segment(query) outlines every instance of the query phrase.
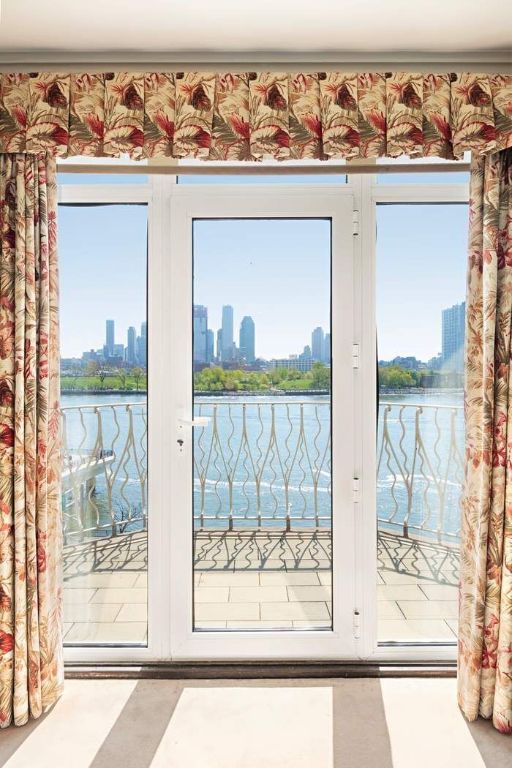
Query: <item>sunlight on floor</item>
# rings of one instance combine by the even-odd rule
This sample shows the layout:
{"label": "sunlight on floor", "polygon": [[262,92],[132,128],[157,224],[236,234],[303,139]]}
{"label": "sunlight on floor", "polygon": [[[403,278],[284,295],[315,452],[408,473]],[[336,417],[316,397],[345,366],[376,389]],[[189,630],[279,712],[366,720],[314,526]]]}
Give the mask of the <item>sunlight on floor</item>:
{"label": "sunlight on floor", "polygon": [[454,679],[349,679],[345,680],[215,681],[117,680],[67,681],[65,696],[46,717],[26,727],[3,731],[0,738],[0,764],[6,768],[207,768],[408,768],[504,768],[511,765],[512,741],[494,730],[488,721],[467,725],[456,707]]}

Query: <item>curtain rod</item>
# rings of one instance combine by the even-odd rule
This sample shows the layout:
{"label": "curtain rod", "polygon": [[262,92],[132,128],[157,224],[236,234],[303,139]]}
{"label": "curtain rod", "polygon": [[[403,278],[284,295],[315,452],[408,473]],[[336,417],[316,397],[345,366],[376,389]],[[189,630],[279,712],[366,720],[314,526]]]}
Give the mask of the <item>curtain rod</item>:
{"label": "curtain rod", "polygon": [[101,164],[61,163],[57,162],[58,173],[108,174],[167,175],[203,175],[207,176],[228,175],[268,175],[272,176],[285,175],[313,175],[358,174],[418,173],[470,172],[470,163],[457,162],[441,163],[395,164],[339,164],[326,162],[315,165],[289,165],[285,163],[270,166],[254,163],[243,166],[217,165],[206,162],[202,165],[152,164],[127,164],[111,165]]}

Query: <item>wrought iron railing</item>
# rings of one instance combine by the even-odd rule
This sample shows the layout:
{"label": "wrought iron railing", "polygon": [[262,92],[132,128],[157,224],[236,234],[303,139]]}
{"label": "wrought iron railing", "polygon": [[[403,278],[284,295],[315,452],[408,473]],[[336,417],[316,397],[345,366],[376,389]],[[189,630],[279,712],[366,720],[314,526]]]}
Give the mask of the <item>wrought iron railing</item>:
{"label": "wrought iron railing", "polygon": [[464,432],[462,405],[431,405],[397,402],[381,402],[378,437],[378,469],[377,512],[379,527],[389,531],[398,531],[407,538],[419,538],[432,540],[442,543],[457,543],[460,535],[460,497],[464,468],[462,448]]}
{"label": "wrought iron railing", "polygon": [[[195,401],[195,415],[209,418],[208,424],[194,429],[194,519],[197,530],[317,530],[331,527],[331,412],[329,398],[263,400],[256,398],[198,397]],[[377,493],[378,521],[380,529],[406,536],[445,543],[457,542],[459,534],[459,498],[463,472],[462,448],[463,424],[461,407],[381,401],[377,453],[378,464]],[[73,542],[87,538],[141,530],[147,523],[147,414],[145,402],[63,407],[62,412],[63,434],[63,515],[66,540]]]}
{"label": "wrought iron railing", "polygon": [[62,408],[62,506],[64,537],[67,543],[75,543],[90,537],[115,535],[145,528],[147,523],[147,410],[145,401],[125,403],[67,406]]}

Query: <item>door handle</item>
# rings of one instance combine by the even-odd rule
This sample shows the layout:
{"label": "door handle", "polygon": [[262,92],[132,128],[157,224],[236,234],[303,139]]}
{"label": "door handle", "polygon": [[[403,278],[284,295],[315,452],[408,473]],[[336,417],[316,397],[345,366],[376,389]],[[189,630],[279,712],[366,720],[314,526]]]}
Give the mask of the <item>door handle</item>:
{"label": "door handle", "polygon": [[200,416],[191,419],[181,418],[178,419],[180,426],[200,427],[204,427],[209,425],[210,417]]}

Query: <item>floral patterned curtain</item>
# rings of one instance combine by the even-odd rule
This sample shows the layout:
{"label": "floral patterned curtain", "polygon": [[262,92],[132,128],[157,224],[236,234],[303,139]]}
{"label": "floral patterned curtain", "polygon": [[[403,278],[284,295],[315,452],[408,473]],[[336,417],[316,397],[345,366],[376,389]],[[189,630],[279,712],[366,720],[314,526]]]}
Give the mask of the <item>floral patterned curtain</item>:
{"label": "floral patterned curtain", "polygon": [[0,582],[0,726],[25,723],[30,716],[36,717],[49,708],[60,695],[63,673],[61,642],[61,597],[60,566],[61,556],[59,410],[58,286],[56,246],[56,189],[54,160],[41,155],[0,154]]}
{"label": "floral patterned curtain", "polygon": [[473,161],[470,196],[470,231],[466,331],[466,471],[462,526],[460,619],[459,624],[459,704],[469,720],[480,716],[492,719],[497,730],[512,733],[512,375],[512,149]]}
{"label": "floral patterned curtain", "polygon": [[385,156],[459,158],[468,150],[487,155],[512,145],[512,75],[463,73],[424,74],[414,73],[357,73],[325,72],[289,74],[276,72],[216,73],[212,72],[46,73],[0,74],[0,152],[51,152],[62,157],[82,155],[114,157],[126,154],[133,158],[171,157],[222,160],[371,158]]}

